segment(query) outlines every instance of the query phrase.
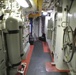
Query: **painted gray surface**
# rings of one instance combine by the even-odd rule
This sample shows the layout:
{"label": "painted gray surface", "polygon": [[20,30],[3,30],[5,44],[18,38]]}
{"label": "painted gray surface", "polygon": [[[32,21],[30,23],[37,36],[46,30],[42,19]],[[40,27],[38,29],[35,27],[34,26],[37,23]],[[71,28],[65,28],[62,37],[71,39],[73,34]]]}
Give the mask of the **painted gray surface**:
{"label": "painted gray surface", "polygon": [[49,53],[44,53],[43,50],[42,43],[38,41],[34,43],[34,49],[31,59],[29,66],[28,71],[26,75],[69,75],[67,73],[63,73],[51,72],[52,73],[46,72],[45,65],[46,62],[51,62],[51,58]]}

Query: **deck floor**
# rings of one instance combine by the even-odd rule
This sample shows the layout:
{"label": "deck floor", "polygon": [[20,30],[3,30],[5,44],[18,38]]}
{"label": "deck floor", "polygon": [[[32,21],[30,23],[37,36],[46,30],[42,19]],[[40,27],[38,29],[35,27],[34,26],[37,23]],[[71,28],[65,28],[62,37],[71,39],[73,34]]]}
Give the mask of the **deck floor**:
{"label": "deck floor", "polygon": [[28,67],[27,74],[25,75],[68,75],[67,72],[48,72],[46,69],[46,63],[48,62],[52,62],[52,57],[51,59],[50,53],[46,52],[44,52],[43,43],[40,41],[36,41],[34,44],[34,49],[32,53],[31,59]]}

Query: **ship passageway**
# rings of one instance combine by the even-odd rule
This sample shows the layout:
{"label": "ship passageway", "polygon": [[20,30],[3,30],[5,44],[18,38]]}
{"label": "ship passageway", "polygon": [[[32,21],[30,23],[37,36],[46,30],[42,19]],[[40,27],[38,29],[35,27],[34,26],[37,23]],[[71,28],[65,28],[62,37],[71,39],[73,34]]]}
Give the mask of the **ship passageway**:
{"label": "ship passageway", "polygon": [[[27,75],[68,75],[68,72],[66,71],[60,71],[57,69],[56,68],[54,64],[53,66],[51,65],[52,59],[51,54],[49,48],[48,50],[48,46],[47,43],[39,41],[35,41],[37,42],[34,42],[34,44],[33,48],[30,48],[31,53],[28,53],[30,56],[27,56],[27,60],[29,60],[29,63],[26,64],[28,64],[27,68],[28,67],[26,71],[27,71],[26,74]],[[31,50],[32,49],[34,50]],[[31,54],[32,55],[30,55],[30,54]]]}

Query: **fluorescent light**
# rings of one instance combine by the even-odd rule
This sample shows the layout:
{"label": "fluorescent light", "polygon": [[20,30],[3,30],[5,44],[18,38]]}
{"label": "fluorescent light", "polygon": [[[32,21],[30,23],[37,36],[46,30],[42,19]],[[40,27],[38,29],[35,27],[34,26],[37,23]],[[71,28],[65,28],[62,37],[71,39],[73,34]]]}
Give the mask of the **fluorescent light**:
{"label": "fluorescent light", "polygon": [[24,0],[16,0],[19,4],[21,6],[25,8],[29,7],[28,3]]}
{"label": "fluorescent light", "polygon": [[62,13],[58,13],[58,17],[62,17],[63,14]]}
{"label": "fluorescent light", "polygon": [[72,14],[68,13],[68,16],[71,17],[72,17]]}
{"label": "fluorescent light", "polygon": [[43,12],[44,17],[46,14],[47,16],[47,12]]}

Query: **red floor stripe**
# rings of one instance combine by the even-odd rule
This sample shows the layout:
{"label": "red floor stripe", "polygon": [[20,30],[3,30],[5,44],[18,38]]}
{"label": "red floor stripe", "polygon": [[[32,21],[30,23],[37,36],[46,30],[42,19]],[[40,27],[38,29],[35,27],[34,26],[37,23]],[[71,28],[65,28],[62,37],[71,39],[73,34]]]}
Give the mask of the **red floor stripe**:
{"label": "red floor stripe", "polygon": [[34,46],[35,45],[31,45],[30,48],[29,52],[25,60],[22,61],[22,62],[27,64],[27,67],[26,67],[24,75],[26,75],[28,68],[30,61],[32,54]]}
{"label": "red floor stripe", "polygon": [[50,53],[50,54],[52,58],[52,62],[54,62],[54,57],[52,53],[49,49],[48,44],[45,42],[43,42],[43,49],[45,53]]}
{"label": "red floor stripe", "polygon": [[54,66],[52,66],[51,62],[47,62],[45,65],[46,67],[46,71],[49,72],[69,72],[69,70],[59,70]]}
{"label": "red floor stripe", "polygon": [[46,42],[43,42],[43,49],[45,53],[49,53],[49,49],[48,46]]}
{"label": "red floor stripe", "polygon": [[30,50],[25,61],[27,63],[27,67],[25,71],[25,75],[26,75],[28,68],[30,61],[32,54],[34,46],[35,45],[31,45],[30,48]]}
{"label": "red floor stripe", "polygon": [[49,72],[69,72],[69,70],[59,70],[54,66],[50,63],[54,62],[54,56],[52,52],[50,51],[47,43],[43,42],[43,49],[45,53],[50,53],[50,54],[52,58],[52,62],[48,62],[45,64],[46,68],[46,71]]}

